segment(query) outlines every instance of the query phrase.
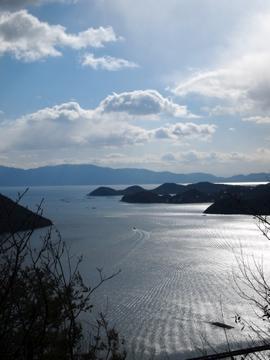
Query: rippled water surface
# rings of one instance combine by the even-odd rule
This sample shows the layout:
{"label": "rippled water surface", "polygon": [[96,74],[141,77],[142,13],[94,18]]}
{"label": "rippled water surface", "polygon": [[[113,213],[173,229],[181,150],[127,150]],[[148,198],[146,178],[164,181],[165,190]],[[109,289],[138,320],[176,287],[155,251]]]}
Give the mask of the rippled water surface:
{"label": "rippled water surface", "polygon": [[[169,205],[163,204],[145,205],[127,204],[121,203],[119,197],[103,198],[85,196],[93,187],[75,186],[73,187],[39,187],[31,188],[22,201],[33,209],[43,196],[45,198],[44,211],[46,216],[53,220],[66,242],[71,244],[73,254],[83,254],[82,272],[86,280],[92,283],[96,281],[96,267],[103,267],[105,273],[109,274],[121,268],[121,273],[98,290],[95,297],[96,310],[107,310],[110,319],[127,339],[130,356],[138,359],[152,355],[158,358],[166,357],[182,359],[200,354],[197,348],[208,347],[208,341],[216,349],[226,349],[226,338],[223,329],[209,324],[216,321],[225,322],[234,326],[234,317],[236,313],[244,314],[248,320],[256,321],[256,317],[250,307],[235,291],[232,278],[232,271],[238,272],[234,257],[243,252],[246,257],[254,256],[260,262],[263,256],[267,273],[267,261],[270,257],[270,244],[261,234],[252,218],[247,216],[238,216],[202,215],[208,204],[190,205]],[[231,343],[237,347],[243,340],[245,331],[241,331],[237,326],[227,333]],[[16,188],[2,188],[0,192],[14,198],[17,192],[23,190]]]}

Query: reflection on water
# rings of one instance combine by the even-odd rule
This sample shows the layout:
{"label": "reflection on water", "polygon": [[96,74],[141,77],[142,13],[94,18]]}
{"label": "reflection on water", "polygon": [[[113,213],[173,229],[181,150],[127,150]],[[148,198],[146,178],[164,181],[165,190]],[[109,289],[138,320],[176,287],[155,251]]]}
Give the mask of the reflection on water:
{"label": "reflection on water", "polygon": [[[95,294],[96,310],[104,310],[108,306],[108,313],[111,320],[129,341],[129,345],[137,358],[150,354],[157,356],[167,353],[172,359],[177,353],[179,359],[196,354],[196,347],[201,347],[210,341],[212,346],[217,347],[225,342],[224,329],[213,326],[211,322],[225,322],[235,327],[234,316],[236,312],[247,315],[251,319],[256,320],[255,315],[249,311],[248,305],[236,293],[232,284],[232,268],[235,263],[235,254],[239,254],[242,247],[245,253],[261,258],[262,253],[267,260],[270,254],[270,245],[260,234],[252,217],[242,216],[201,215],[207,204],[191,205],[168,205],[164,204],[142,205],[120,203],[120,197],[102,198],[87,198],[86,194],[94,187],[76,186],[72,187],[36,187],[31,189],[22,201],[33,209],[44,196],[44,214],[53,220],[66,242],[72,246],[72,253],[84,255],[82,272],[86,280],[93,283],[96,279],[95,267],[103,267],[106,274],[122,269],[120,275],[108,282]],[[13,188],[1,188],[1,192],[14,198],[21,189]],[[229,335],[237,342],[242,340],[241,331],[236,328],[229,331]]]}

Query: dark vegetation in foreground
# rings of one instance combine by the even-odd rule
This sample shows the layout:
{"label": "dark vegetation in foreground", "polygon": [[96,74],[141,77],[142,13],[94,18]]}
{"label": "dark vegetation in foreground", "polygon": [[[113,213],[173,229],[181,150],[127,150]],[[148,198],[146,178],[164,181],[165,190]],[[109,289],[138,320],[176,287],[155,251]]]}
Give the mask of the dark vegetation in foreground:
{"label": "dark vegetation in foreground", "polygon": [[270,183],[265,185],[249,186],[219,184],[215,184],[207,182],[199,182],[201,183],[186,185],[181,185],[173,183],[165,183],[151,190],[146,190],[139,186],[132,186],[121,190],[117,190],[106,187],[99,187],[87,195],[92,196],[122,196],[121,201],[129,203],[158,203],[175,204],[198,203],[214,203],[205,210],[205,214],[233,214],[266,215],[270,215]]}
{"label": "dark vegetation in foreground", "polygon": [[[33,239],[34,228],[51,225],[50,221],[42,217],[40,205],[35,214],[6,198],[1,196],[0,209],[2,229],[0,239],[0,360],[95,360],[99,359],[122,360],[126,358],[124,344],[115,328],[110,326],[105,315],[101,313],[96,317],[92,316],[86,329],[82,326],[81,315],[85,313],[91,314],[93,308],[92,299],[92,294],[106,281],[117,275],[113,274],[107,277],[103,275],[102,270],[98,269],[99,281],[93,287],[85,285],[79,271],[80,259],[74,260],[58,232],[51,227],[40,239]],[[15,233],[15,229],[20,231]]]}

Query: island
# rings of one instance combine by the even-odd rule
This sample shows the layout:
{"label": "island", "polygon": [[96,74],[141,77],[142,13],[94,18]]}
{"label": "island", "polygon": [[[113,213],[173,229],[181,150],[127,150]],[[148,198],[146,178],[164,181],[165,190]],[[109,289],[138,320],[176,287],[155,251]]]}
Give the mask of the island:
{"label": "island", "polygon": [[133,186],[130,186],[125,189],[120,190],[116,190],[112,188],[103,186],[96,189],[88,194],[86,195],[91,196],[121,196],[130,194],[134,194],[145,190],[141,186],[135,185]]}
{"label": "island", "polygon": [[48,219],[40,215],[33,212],[27,208],[21,205],[7,197],[1,194],[0,195],[0,234],[9,233],[13,234],[20,231],[33,230],[39,228],[47,227],[52,225],[52,222]]}
{"label": "island", "polygon": [[202,193],[212,194],[232,188],[232,187],[237,188],[241,188],[243,189],[248,187],[244,186],[236,186],[221,184],[216,184],[208,182],[200,182],[198,183],[185,185],[173,183],[165,183],[157,187],[150,190],[147,190],[140,186],[136,185],[130,186],[124,189],[118,190],[108,187],[103,186],[99,187],[86,195],[91,196],[116,196],[131,195],[136,194],[140,192],[149,191],[156,194],[161,195],[174,195],[181,194],[189,190],[194,190],[199,191]]}
{"label": "island", "polygon": [[90,196],[113,196],[115,195],[122,196],[121,201],[128,203],[134,203],[149,204],[153,203],[176,204],[199,203],[213,203],[203,212],[206,214],[236,214],[259,215],[270,215],[270,183],[264,185],[250,186],[222,184],[218,184],[207,182],[199,182],[199,183],[184,185],[172,183],[165,183],[153,189],[147,190],[139,186],[133,186],[120,190],[115,190],[111,188],[101,187],[88,194]]}

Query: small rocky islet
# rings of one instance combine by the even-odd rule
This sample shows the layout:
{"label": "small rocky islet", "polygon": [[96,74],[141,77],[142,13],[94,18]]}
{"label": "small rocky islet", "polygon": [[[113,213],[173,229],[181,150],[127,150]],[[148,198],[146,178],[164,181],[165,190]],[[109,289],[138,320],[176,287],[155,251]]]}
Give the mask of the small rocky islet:
{"label": "small rocky islet", "polygon": [[151,190],[147,190],[139,186],[131,186],[125,189],[117,190],[106,187],[100,187],[89,193],[88,196],[122,196],[121,201],[128,203],[140,203],[144,204],[159,203],[171,204],[204,203],[213,203],[203,212],[206,214],[234,214],[257,215],[270,215],[270,183],[263,185],[250,186],[240,185],[218,184],[207,182],[200,182],[195,184],[183,185],[172,183],[165,183]]}

